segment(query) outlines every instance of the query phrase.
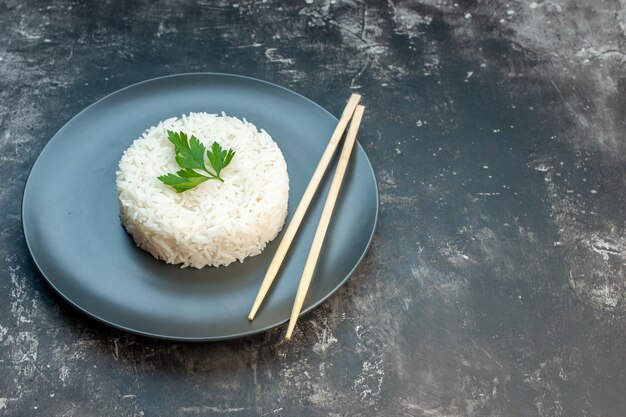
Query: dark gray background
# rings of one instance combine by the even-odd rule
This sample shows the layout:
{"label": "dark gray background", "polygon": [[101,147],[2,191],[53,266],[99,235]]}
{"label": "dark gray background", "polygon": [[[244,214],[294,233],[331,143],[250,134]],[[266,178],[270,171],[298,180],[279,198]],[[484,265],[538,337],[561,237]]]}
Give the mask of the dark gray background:
{"label": "dark gray background", "polygon": [[[626,279],[626,217],[624,212],[626,81],[626,6],[620,1],[390,1],[386,2],[330,1],[213,3],[157,1],[82,3],[65,0],[52,2],[0,1],[0,210],[0,415],[118,416],[355,416],[618,416],[626,414]],[[301,322],[292,344],[282,340],[283,328],[253,337],[224,343],[202,344],[171,343],[127,335],[87,319],[62,302],[44,283],[29,258],[21,232],[20,199],[29,168],[49,138],[76,113],[95,100],[126,85],[155,76],[190,71],[232,72],[269,80],[301,92],[337,115],[351,91],[361,92],[368,107],[360,138],[374,166],[381,192],[379,228],[368,257],[345,287]]]}

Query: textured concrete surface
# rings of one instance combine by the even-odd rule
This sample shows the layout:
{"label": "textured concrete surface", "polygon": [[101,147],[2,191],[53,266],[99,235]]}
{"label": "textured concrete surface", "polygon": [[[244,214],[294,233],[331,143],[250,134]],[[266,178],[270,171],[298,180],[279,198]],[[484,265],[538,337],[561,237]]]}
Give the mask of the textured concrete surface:
{"label": "textured concrete surface", "polygon": [[[546,0],[298,1],[185,2],[167,1],[102,2],[0,0],[0,161],[0,415],[15,416],[360,416],[617,416],[626,414],[626,219],[624,185],[626,177],[626,6],[623,1]],[[124,86],[155,76],[190,71],[232,72],[270,80],[304,94],[337,114],[350,91],[362,92],[368,110],[360,138],[374,166],[381,192],[381,215],[377,235],[368,256],[348,284],[321,307],[303,319],[292,344],[282,341],[283,328],[241,340],[209,344],[170,343],[133,336],[108,328],[77,313],[52,292],[33,267],[21,233],[20,200],[29,169],[48,139],[70,118],[93,101]]]}

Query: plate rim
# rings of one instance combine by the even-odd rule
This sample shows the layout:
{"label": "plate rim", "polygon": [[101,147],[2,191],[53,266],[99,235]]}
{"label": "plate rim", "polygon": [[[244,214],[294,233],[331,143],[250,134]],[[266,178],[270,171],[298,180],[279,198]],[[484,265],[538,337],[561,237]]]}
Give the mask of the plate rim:
{"label": "plate rim", "polygon": [[[236,74],[215,72],[187,72],[161,76],[152,78],[134,83],[107,94],[81,110],[64,123],[54,135],[49,139],[41,150],[30,168],[22,193],[21,210],[22,233],[31,259],[39,272],[49,286],[66,302],[86,316],[116,329],[140,336],[164,340],[184,342],[209,342],[236,339],[259,334],[280,326],[288,322],[289,318],[279,321],[258,329],[221,336],[188,337],[182,336],[171,336],[138,330],[114,323],[87,310],[76,303],[55,286],[40,266],[32,250],[27,231],[27,221],[24,215],[26,207],[26,197],[33,170],[48,147],[73,120],[103,101],[126,90],[145,84],[171,78],[195,76],[212,76],[238,78],[261,83],[284,90],[305,100],[317,107],[337,121],[335,116],[319,104],[297,92],[290,89],[268,81],[248,76]],[[357,139],[357,146],[362,150],[366,157],[367,166],[374,180],[375,207],[374,224],[366,245],[354,266],[338,284],[325,295],[300,313],[299,317],[304,316],[316,308],[329,298],[341,287],[345,284],[362,262],[369,250],[378,227],[378,222],[380,206],[378,184],[372,164],[365,150]]]}

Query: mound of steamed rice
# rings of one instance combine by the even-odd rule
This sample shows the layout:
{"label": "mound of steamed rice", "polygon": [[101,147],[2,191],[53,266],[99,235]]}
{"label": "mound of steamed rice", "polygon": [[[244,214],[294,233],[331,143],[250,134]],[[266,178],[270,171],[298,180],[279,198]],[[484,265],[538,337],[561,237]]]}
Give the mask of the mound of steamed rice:
{"label": "mound of steamed rice", "polygon": [[[120,161],[117,182],[121,221],[138,246],[167,263],[198,268],[225,265],[261,253],[268,242],[274,239],[282,228],[287,214],[289,183],[286,163],[280,149],[267,132],[246,121],[224,115],[201,113],[191,113],[180,118],[170,118],[149,129],[125,151]],[[190,136],[194,135],[209,149],[213,141],[217,141],[225,149],[232,148],[237,152],[230,164],[220,172],[224,182],[210,180],[179,194],[171,187],[162,183],[157,177],[180,169],[174,158],[174,148],[167,136],[167,130],[182,131]],[[207,168],[211,169],[207,159]]]}

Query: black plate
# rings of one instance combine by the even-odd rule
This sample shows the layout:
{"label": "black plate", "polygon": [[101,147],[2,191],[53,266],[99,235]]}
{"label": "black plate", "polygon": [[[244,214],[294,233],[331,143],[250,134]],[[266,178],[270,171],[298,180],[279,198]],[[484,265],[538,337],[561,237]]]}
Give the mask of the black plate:
{"label": "black plate", "polygon": [[[289,221],[337,122],[336,118],[315,103],[287,89],[259,80],[234,75],[201,73],[170,76],[147,81],[119,90],[88,107],[67,123],[48,143],[34,165],[26,185],[23,202],[23,226],[27,244],[36,264],[50,285],[63,297],[83,312],[115,327],[143,335],[180,340],[216,340],[238,337],[264,331],[288,320],[296,290],[334,169],[332,164],[269,295],[254,322],[247,321],[247,315],[282,233],[258,256],[222,268],[184,269],[157,260],[136,246],[119,223],[115,173],[121,154],[143,131],[161,120],[193,111],[222,112],[248,120],[267,131],[279,145],[286,160],[290,178]],[[304,314],[318,305],[344,283],[364,256],[374,233],[378,211],[378,196],[374,172],[361,145],[355,148],[305,305]]]}

